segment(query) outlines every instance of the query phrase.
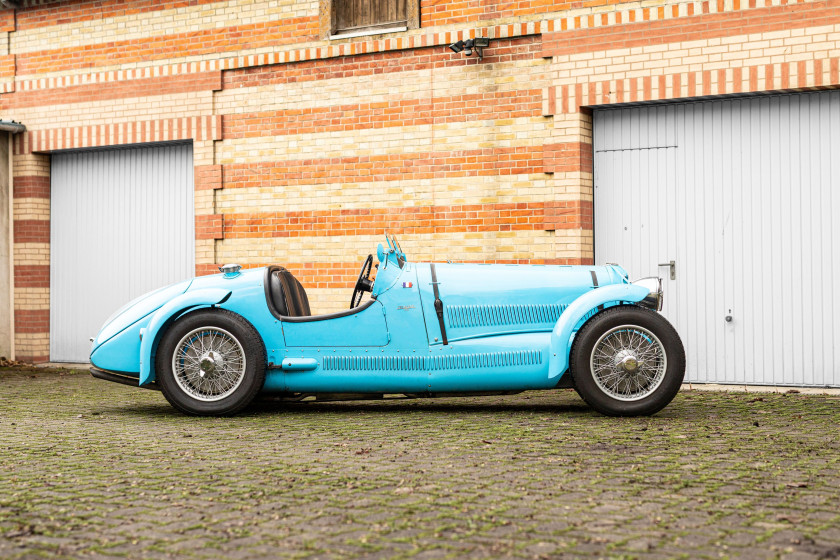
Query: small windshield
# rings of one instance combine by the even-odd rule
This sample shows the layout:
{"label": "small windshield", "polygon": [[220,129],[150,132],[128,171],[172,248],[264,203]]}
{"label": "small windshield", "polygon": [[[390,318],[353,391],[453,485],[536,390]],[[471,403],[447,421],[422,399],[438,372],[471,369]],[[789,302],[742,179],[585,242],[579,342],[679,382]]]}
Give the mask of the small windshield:
{"label": "small windshield", "polygon": [[386,234],[386,238],[388,241],[391,248],[398,252],[402,252],[398,241],[395,235],[393,234],[389,234],[391,235]]}
{"label": "small windshield", "polygon": [[400,245],[395,235],[386,233],[386,240],[393,251],[397,259],[398,265],[402,268],[407,260],[405,254],[402,250]]}

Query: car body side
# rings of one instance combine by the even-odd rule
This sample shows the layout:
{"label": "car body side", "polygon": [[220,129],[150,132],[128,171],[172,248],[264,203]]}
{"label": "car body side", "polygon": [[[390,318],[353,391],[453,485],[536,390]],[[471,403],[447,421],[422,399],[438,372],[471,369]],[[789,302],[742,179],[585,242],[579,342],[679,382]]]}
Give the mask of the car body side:
{"label": "car body side", "polygon": [[[304,318],[277,316],[267,301],[266,286],[270,269],[263,268],[196,278],[155,292],[134,302],[106,324],[94,342],[90,359],[94,367],[147,385],[155,383],[155,352],[163,334],[179,318],[198,309],[217,307],[240,315],[254,327],[263,341],[268,369],[263,391],[291,393],[431,393],[541,389],[556,387],[564,380],[574,333],[593,315],[610,306],[640,304],[652,291],[647,287],[628,282],[626,273],[619,266],[585,266],[428,263],[407,263],[398,251],[379,252],[380,264],[373,288],[371,301],[350,312]],[[436,310],[433,270],[443,308],[443,324],[447,337],[446,345]]]}

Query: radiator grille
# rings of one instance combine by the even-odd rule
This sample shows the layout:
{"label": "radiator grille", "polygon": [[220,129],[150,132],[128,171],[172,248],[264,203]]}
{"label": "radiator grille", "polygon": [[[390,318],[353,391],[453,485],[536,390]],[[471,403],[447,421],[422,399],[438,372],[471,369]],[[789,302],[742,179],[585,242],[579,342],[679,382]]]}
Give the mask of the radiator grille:
{"label": "radiator grille", "polygon": [[534,304],[532,305],[455,305],[446,307],[447,315],[447,326],[452,329],[462,328],[507,325],[555,323],[567,306],[563,304]]}
{"label": "radiator grille", "polygon": [[324,357],[322,366],[325,371],[426,371],[457,369],[468,369],[502,367],[538,365],[543,361],[542,352],[538,350],[463,354],[436,356],[357,356]]}

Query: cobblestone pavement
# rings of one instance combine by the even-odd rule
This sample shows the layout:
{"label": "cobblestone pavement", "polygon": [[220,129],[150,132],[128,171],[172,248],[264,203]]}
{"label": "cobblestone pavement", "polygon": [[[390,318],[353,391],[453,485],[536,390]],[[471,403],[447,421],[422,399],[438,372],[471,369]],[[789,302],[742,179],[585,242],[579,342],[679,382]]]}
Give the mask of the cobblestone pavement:
{"label": "cobblestone pavement", "polygon": [[840,396],[682,392],[668,408],[651,418],[615,419],[592,413],[572,391],[532,392],[513,396],[284,405],[265,402],[234,418],[192,418],[174,412],[159,393],[94,380],[86,373],[19,369],[0,371],[0,558],[48,556],[154,558],[353,557],[482,558],[667,557],[840,558]]}

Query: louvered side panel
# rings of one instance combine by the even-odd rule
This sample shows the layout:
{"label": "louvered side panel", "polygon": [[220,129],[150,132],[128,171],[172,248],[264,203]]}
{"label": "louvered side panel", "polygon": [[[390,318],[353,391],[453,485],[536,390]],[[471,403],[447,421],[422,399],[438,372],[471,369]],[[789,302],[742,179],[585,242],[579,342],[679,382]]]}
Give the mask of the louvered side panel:
{"label": "louvered side panel", "polygon": [[473,369],[486,368],[510,367],[542,364],[542,351],[534,350],[487,353],[478,353],[435,356],[429,359],[429,370],[441,370]]}
{"label": "louvered side panel", "polygon": [[336,357],[323,357],[322,362],[322,368],[326,371],[419,371],[427,369],[428,358],[416,356],[338,356]]}
{"label": "louvered side panel", "polygon": [[535,304],[531,305],[455,305],[446,307],[446,322],[447,328],[455,329],[498,326],[527,325],[546,325],[553,326],[567,306],[563,304]]}
{"label": "louvered side panel", "polygon": [[539,365],[543,363],[543,356],[540,350],[524,350],[520,351],[456,354],[429,357],[421,356],[329,356],[322,358],[322,367],[324,371],[433,371],[467,369],[495,368]]}

